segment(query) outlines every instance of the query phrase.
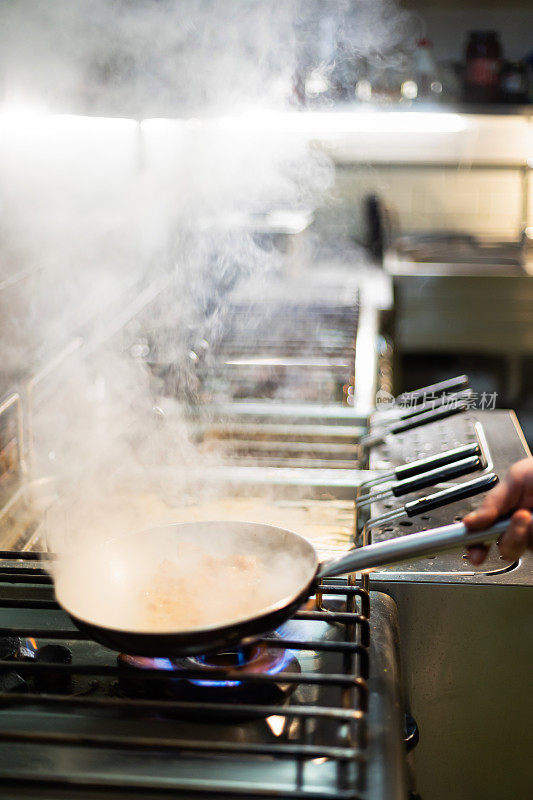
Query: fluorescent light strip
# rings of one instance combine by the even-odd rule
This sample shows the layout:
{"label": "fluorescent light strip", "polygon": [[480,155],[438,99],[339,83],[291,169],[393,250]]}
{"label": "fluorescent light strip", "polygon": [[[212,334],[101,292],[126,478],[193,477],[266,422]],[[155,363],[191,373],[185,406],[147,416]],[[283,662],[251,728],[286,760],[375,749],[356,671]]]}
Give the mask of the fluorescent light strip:
{"label": "fluorescent light strip", "polygon": [[96,117],[77,115],[50,114],[20,109],[12,110],[11,109],[0,112],[0,131],[10,132],[29,131],[48,133],[83,133],[92,132],[97,133],[110,132],[114,133],[134,129],[139,124],[136,120],[124,118],[104,117]]}
{"label": "fluorescent light strip", "polygon": [[[275,113],[259,112],[224,118],[211,121],[214,126],[226,131],[297,133],[312,136],[325,136],[339,134],[354,134],[361,133],[386,134],[455,133],[466,129],[468,124],[464,117],[455,113],[441,112],[393,111],[364,111],[342,112],[309,112]],[[209,125],[209,120],[202,123]]]}
{"label": "fluorescent light strip", "polygon": [[[456,133],[466,129],[468,124],[465,118],[459,114],[444,112],[392,111],[312,112],[272,112],[257,110],[237,115],[209,118],[156,118],[143,120],[141,127],[144,132],[172,132],[192,130],[218,131],[239,134],[258,134],[262,135],[297,134],[311,139],[345,134],[442,134]],[[139,124],[132,119],[49,114],[19,107],[0,112],[0,130],[37,130],[73,133],[91,130],[96,132],[128,130]]]}

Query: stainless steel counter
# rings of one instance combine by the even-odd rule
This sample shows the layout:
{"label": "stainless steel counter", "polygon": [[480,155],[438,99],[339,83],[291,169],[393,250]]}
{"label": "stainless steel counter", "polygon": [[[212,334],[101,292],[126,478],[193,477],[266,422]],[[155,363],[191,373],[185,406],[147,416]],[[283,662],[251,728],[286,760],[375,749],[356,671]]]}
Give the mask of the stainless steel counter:
{"label": "stainless steel counter", "polygon": [[[503,562],[494,546],[486,563],[473,568],[460,551],[371,573],[370,585],[392,596],[398,607],[402,639],[401,654],[406,704],[419,725],[420,741],[413,754],[417,790],[423,798],[435,800],[469,800],[480,797],[489,800],[525,796],[533,783],[533,765],[530,755],[530,724],[533,713],[533,701],[528,689],[533,658],[533,553],[529,553],[513,564]],[[509,463],[527,454],[527,449],[512,411],[479,412],[473,411],[466,417],[447,420],[452,441],[475,436],[477,424],[482,423],[487,453],[494,470],[502,476]],[[373,532],[376,538],[399,535],[451,521],[457,513],[463,514],[476,500],[431,512],[429,519],[415,518],[411,526]],[[425,443],[408,433],[400,446],[417,453]],[[439,442],[443,450],[447,443],[436,425],[432,438],[427,430],[424,441]],[[387,458],[395,464],[400,453],[389,446]],[[371,460],[375,467],[385,453],[375,450]]]}

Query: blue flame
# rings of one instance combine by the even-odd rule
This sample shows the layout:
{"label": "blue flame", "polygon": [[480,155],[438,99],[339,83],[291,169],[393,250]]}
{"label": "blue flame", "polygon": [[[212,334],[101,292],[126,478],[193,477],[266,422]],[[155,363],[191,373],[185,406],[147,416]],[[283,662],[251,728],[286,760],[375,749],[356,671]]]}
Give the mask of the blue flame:
{"label": "blue flame", "polygon": [[[236,687],[242,685],[242,681],[209,680],[199,679],[190,679],[195,685],[203,687],[224,688]],[[293,658],[293,651],[287,650],[283,652],[283,657],[267,671],[267,674],[276,674],[283,671]],[[244,652],[239,650],[237,654],[237,662],[236,666],[244,666],[247,662]],[[200,655],[197,659],[200,663],[209,665],[208,657]]]}
{"label": "blue flame", "polygon": [[155,657],[151,659],[152,663],[152,667],[153,669],[173,671],[175,667],[170,659],[166,658],[159,657]]}

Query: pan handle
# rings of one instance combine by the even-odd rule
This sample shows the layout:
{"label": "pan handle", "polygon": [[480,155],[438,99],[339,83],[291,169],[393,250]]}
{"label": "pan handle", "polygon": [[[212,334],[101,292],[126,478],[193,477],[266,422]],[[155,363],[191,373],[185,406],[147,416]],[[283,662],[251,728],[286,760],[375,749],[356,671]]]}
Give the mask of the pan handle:
{"label": "pan handle", "polygon": [[466,482],[456,484],[451,487],[427,496],[410,501],[404,504],[403,509],[405,513],[408,517],[416,516],[476,495],[489,490],[498,483],[498,478],[493,472]]}
{"label": "pan handle", "polygon": [[459,447],[418,460],[397,466],[393,473],[396,480],[403,480],[427,471],[441,467],[468,457],[477,456],[480,454],[480,448],[476,441],[472,443]]}
{"label": "pan handle", "polygon": [[508,528],[509,518],[503,518],[487,529],[482,531],[470,532],[462,522],[417,533],[407,535],[353,549],[339,559],[322,564],[318,573],[319,578],[335,576],[382,566],[451,550],[461,546],[468,547],[472,545],[494,542]]}
{"label": "pan handle", "polygon": [[423,413],[448,405],[462,401],[469,403],[473,401],[474,395],[473,390],[463,390],[463,391],[451,394],[441,396],[433,400],[428,401],[399,414],[399,419],[403,421],[416,417]]}
{"label": "pan handle", "polygon": [[435,397],[463,389],[469,387],[469,379],[467,375],[459,375],[427,386],[421,387],[415,390],[405,392],[399,395],[396,399],[399,403],[402,399],[417,400],[423,398],[428,395]]}
{"label": "pan handle", "polygon": [[411,430],[429,423],[440,421],[448,417],[468,410],[468,403],[454,400],[450,403],[441,407],[424,412],[406,420],[401,420],[384,428],[372,431],[360,438],[359,443],[362,446],[371,447],[384,441],[385,437],[389,435],[397,435]]}
{"label": "pan handle", "polygon": [[482,468],[481,460],[475,456],[457,461],[394,483],[389,489],[394,497],[400,497],[406,494],[435,485],[442,482],[474,472]]}
{"label": "pan handle", "polygon": [[414,428],[419,427],[428,423],[439,421],[453,415],[466,411],[468,408],[468,403],[462,400],[452,400],[451,402],[440,407],[426,411],[410,418],[400,421],[389,426],[386,433],[396,435],[406,432]]}

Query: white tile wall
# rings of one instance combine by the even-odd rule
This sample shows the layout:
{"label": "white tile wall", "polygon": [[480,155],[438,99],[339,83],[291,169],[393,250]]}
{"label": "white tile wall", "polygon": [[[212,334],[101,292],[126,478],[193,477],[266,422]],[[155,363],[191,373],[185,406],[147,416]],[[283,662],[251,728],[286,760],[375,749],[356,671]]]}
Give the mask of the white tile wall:
{"label": "white tile wall", "polygon": [[[337,163],[336,184],[331,203],[324,213],[329,222],[343,225],[357,235],[361,226],[361,198],[370,191],[383,196],[396,211],[401,228],[405,230],[428,229],[460,229],[477,235],[498,238],[517,238],[523,227],[523,176],[528,162],[533,168],[533,118],[525,115],[466,115],[461,118],[465,128],[454,132],[416,132],[415,116],[412,133],[393,130],[373,135],[357,129],[355,113],[352,131],[321,142]],[[533,178],[529,192],[527,225],[533,226]]]}
{"label": "white tile wall", "polygon": [[[357,165],[337,167],[335,188],[329,206],[327,217],[352,222],[354,234],[361,218],[360,210],[363,197],[370,192],[381,194],[396,213],[402,230],[458,229],[482,236],[513,238],[519,235],[522,222],[522,175],[518,170],[449,168],[445,167],[368,167]],[[530,192],[530,208],[533,209],[533,186]]]}

